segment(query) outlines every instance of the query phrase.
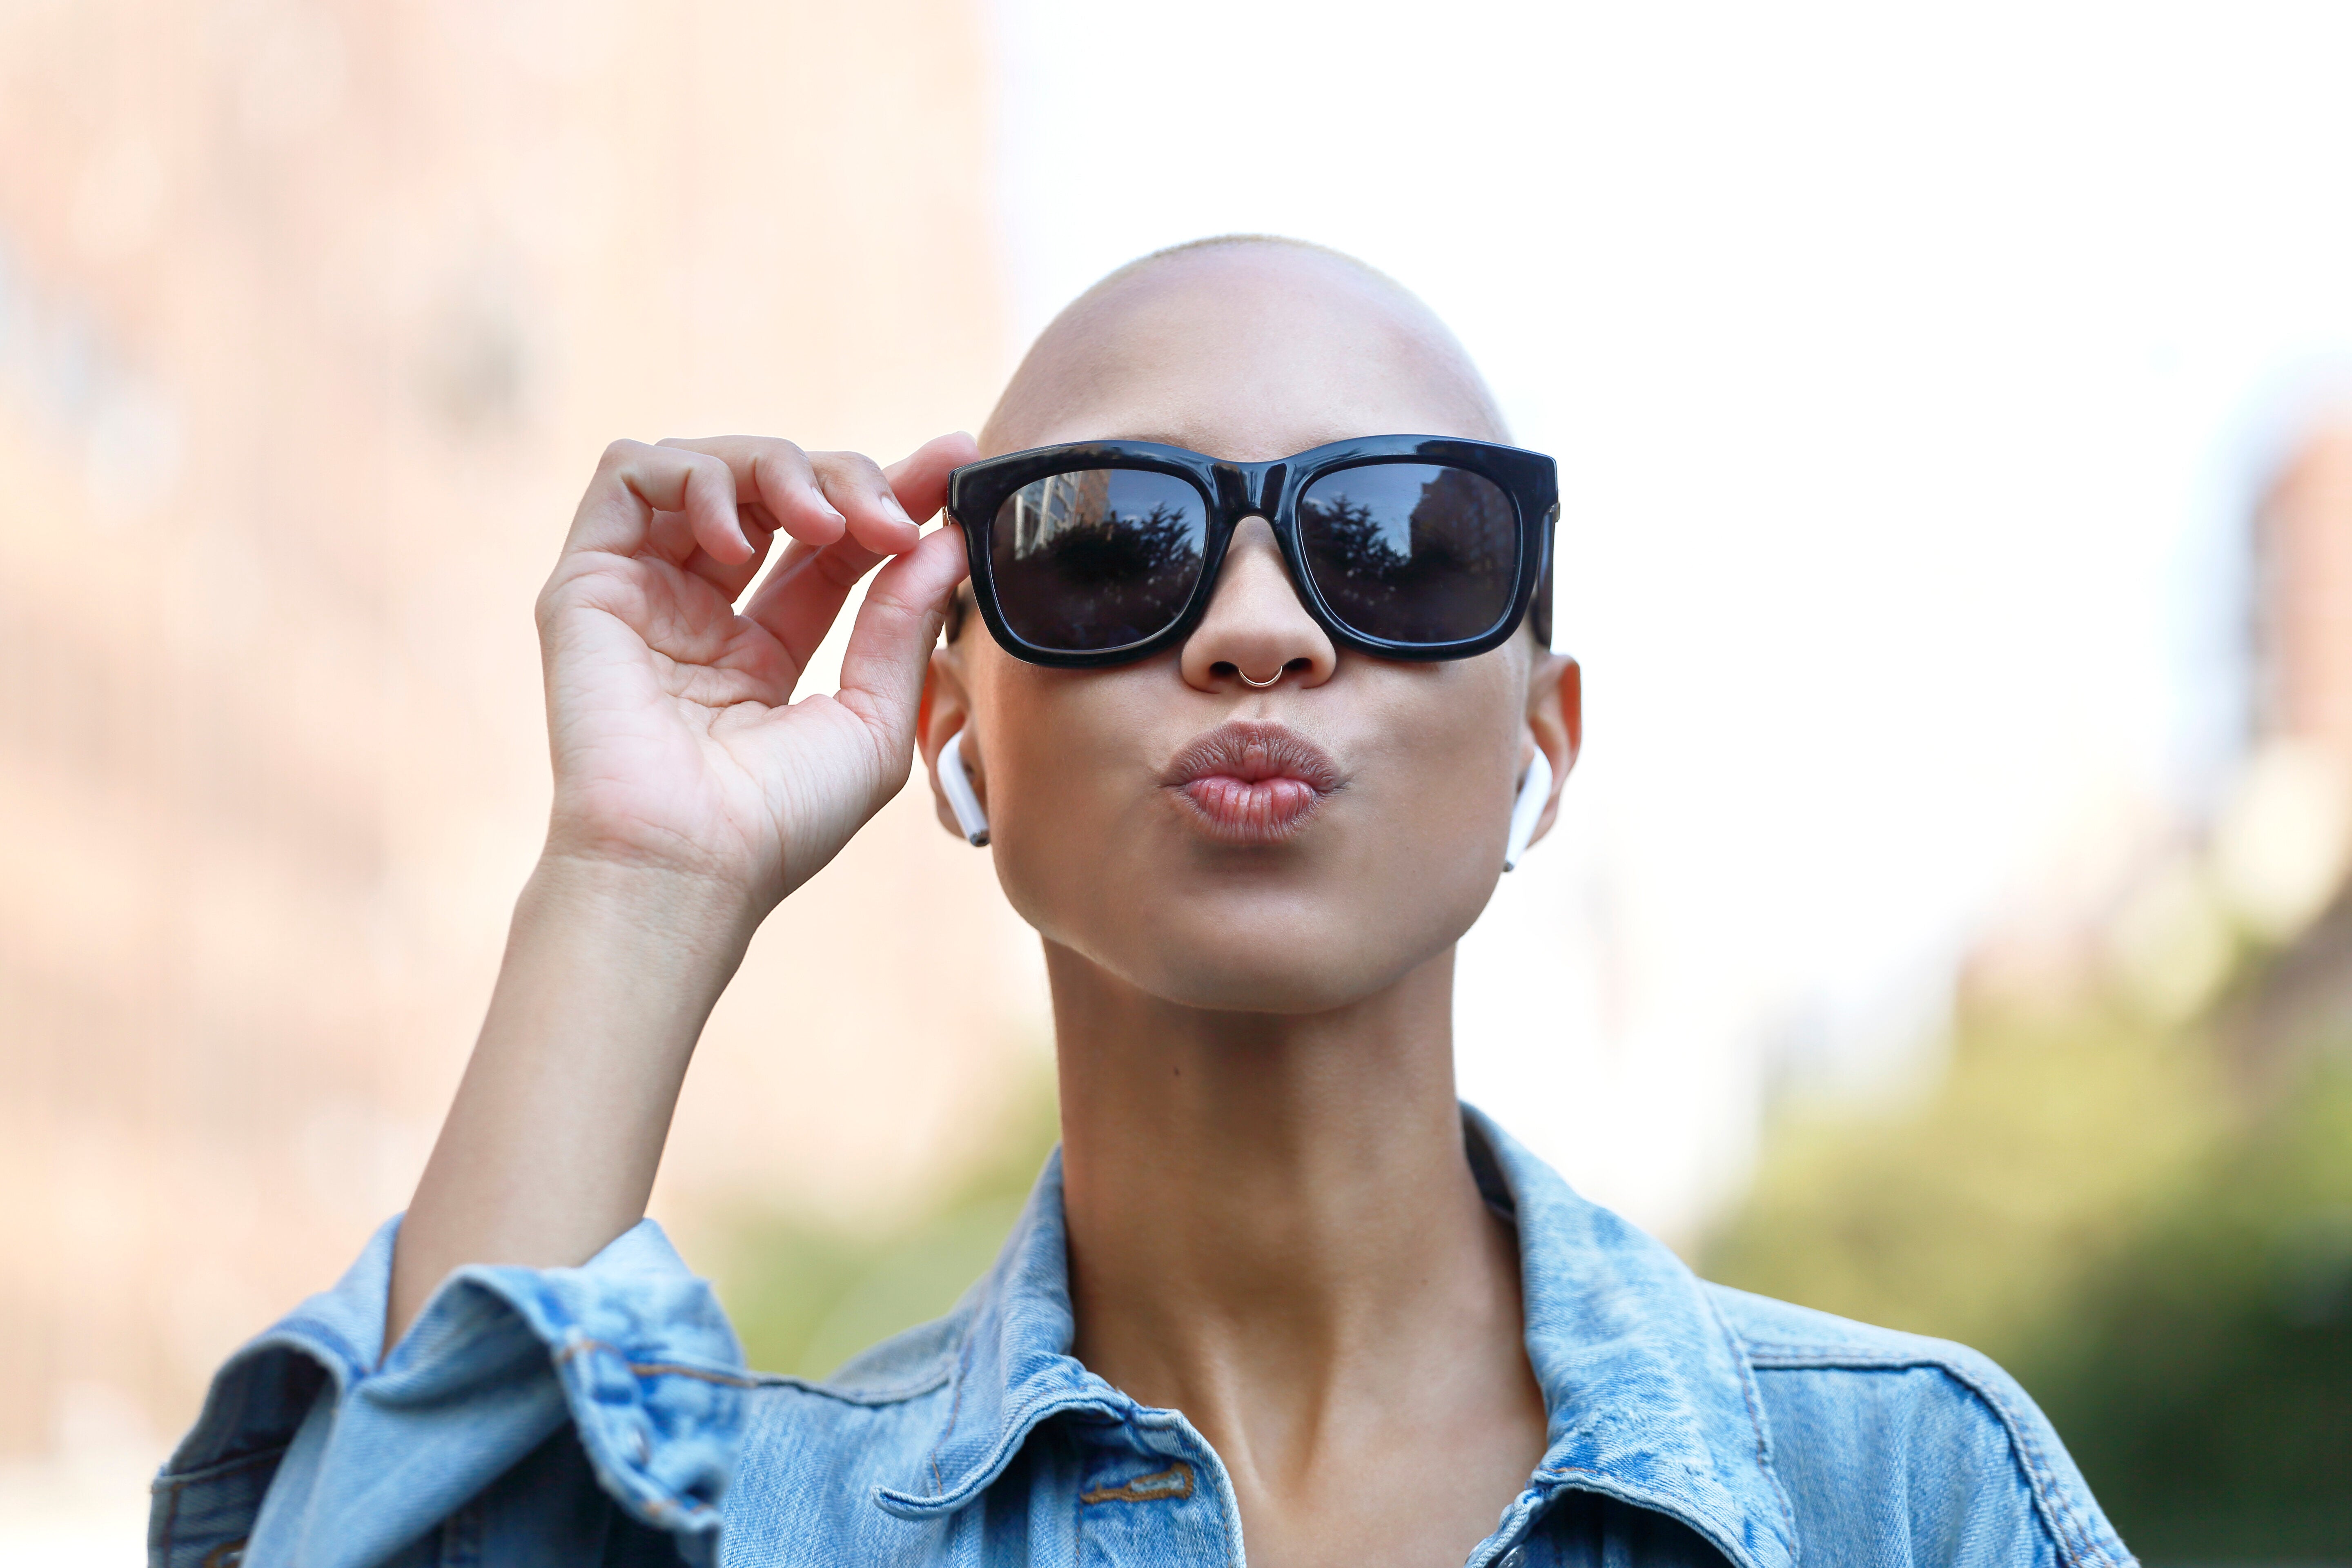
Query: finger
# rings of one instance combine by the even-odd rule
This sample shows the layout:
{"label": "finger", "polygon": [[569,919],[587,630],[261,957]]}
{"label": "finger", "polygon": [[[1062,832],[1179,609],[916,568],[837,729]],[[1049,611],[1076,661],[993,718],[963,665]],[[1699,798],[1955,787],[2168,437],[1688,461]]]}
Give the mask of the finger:
{"label": "finger", "polygon": [[910,745],[926,668],[945,617],[950,597],[967,573],[961,530],[941,529],[883,568],[864,597],[844,654],[837,700],[878,730],[894,752]]}
{"label": "finger", "polygon": [[644,443],[624,439],[608,444],[583,496],[565,542],[565,552],[597,551],[633,556],[647,544],[657,510],[646,500],[640,488],[649,469],[672,464],[675,458]]}
{"label": "finger", "polygon": [[731,605],[757,575],[770,553],[774,538],[782,530],[766,507],[754,502],[739,506],[739,523],[754,546],[752,557],[739,563],[724,563],[703,549],[690,545],[687,558],[679,563],[682,570],[707,582],[716,588]]}
{"label": "finger", "polygon": [[761,500],[789,536],[820,546],[841,537],[846,521],[823,493],[808,457],[797,445],[781,438],[739,435],[691,439],[672,438],[662,445],[704,453],[728,464],[742,499]]}
{"label": "finger", "polygon": [[920,531],[900,503],[879,466],[865,455],[853,452],[823,452],[811,454],[811,461],[827,498],[846,516],[849,533],[863,546],[880,554],[898,554],[915,547]]}
{"label": "finger", "polygon": [[735,484],[728,464],[710,455],[681,447],[623,441],[609,446],[576,518],[569,547],[635,555],[648,543],[656,511],[685,512],[689,533],[700,545],[723,560],[748,560],[754,552],[737,518]]}
{"label": "finger", "polygon": [[644,552],[656,554],[674,564],[683,564],[701,548],[694,535],[691,519],[682,510],[656,510],[651,519]]}
{"label": "finger", "polygon": [[885,557],[864,548],[852,538],[820,548],[793,542],[741,613],[769,632],[783,648],[796,670],[804,668],[857,582]]}
{"label": "finger", "polygon": [[774,439],[757,439],[750,461],[757,491],[791,537],[822,547],[839,540],[847,529],[847,521],[824,494],[807,454],[792,442]]}
{"label": "finger", "polygon": [[949,477],[955,468],[979,460],[978,446],[970,433],[957,432],[934,438],[884,471],[903,510],[919,523],[937,514],[946,504]]}

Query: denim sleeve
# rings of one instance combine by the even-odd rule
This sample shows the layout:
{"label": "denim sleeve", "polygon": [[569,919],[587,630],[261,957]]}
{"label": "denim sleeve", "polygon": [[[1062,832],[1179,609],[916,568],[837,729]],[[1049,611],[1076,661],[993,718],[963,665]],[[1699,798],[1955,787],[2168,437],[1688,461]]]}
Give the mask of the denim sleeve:
{"label": "denim sleeve", "polygon": [[719,1500],[740,1446],[747,1376],[734,1334],[709,1286],[692,1276],[653,1221],[642,1222],[577,1269],[473,1266],[455,1272],[379,1365],[397,1217],[381,1228],[346,1277],[240,1350],[216,1375],[200,1416],[154,1483],[150,1529],[150,1568],[191,1568],[241,1560],[223,1551],[241,1542],[247,1568],[422,1565],[447,1559],[522,1563],[712,1563],[717,1552]]}

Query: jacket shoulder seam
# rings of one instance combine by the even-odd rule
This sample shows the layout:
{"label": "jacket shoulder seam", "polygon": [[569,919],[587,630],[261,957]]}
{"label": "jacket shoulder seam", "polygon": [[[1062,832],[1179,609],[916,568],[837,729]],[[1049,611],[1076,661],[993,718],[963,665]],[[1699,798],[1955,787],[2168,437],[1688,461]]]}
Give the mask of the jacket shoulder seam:
{"label": "jacket shoulder seam", "polygon": [[849,1388],[794,1374],[753,1372],[745,1375],[748,1385],[767,1388],[790,1388],[836,1403],[861,1407],[879,1407],[906,1403],[938,1390],[950,1380],[950,1370],[937,1366],[919,1380],[877,1389]]}
{"label": "jacket shoulder seam", "polygon": [[1847,1345],[1748,1343],[1750,1363],[1761,1370],[1845,1370],[1873,1372],[1926,1369],[1937,1370],[1988,1408],[2000,1425],[2045,1531],[2069,1564],[2100,1563],[2106,1568],[2125,1568],[2135,1560],[2111,1557],[2078,1513],[2044,1455],[2002,1392],[1969,1370],[1957,1356],[1930,1350],[1874,1350]]}
{"label": "jacket shoulder seam", "polygon": [[1751,1358],[1759,1363],[1796,1366],[1850,1367],[1860,1369],[1924,1365],[1946,1366],[1956,1363],[1959,1358],[1946,1351],[1922,1346],[1890,1345],[1880,1347],[1847,1342],[1813,1342],[1743,1340]]}

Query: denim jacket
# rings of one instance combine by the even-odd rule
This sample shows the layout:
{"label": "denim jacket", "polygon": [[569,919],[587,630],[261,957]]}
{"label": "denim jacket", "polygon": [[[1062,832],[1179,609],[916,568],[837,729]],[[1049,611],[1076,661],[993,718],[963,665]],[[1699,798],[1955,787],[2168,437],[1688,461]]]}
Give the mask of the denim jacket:
{"label": "denim jacket", "polygon": [[[628,1564],[1230,1565],[1244,1563],[1240,1515],[1220,1458],[1180,1412],[1141,1406],[1075,1361],[1058,1156],[1049,1162],[996,1264],[947,1317],[870,1349],[824,1382],[750,1373],[718,1301],[646,1221],[579,1268],[465,1268],[446,1281],[397,1345],[380,1360],[395,1220],[382,1227],[347,1277],[239,1351],[217,1375],[199,1420],[154,1483],[150,1546],[153,1568]],[[1521,1247],[1527,1350],[1548,1407],[1548,1452],[1467,1568],[1703,1564],[1740,1568],[2124,1567],[2131,1562],[2043,1415],[2002,1371],[1958,1344],[1883,1331],[1699,1281],[1665,1247],[1586,1200],[1476,1111],[1465,1111],[1472,1162],[1490,1202],[1515,1220]]]}

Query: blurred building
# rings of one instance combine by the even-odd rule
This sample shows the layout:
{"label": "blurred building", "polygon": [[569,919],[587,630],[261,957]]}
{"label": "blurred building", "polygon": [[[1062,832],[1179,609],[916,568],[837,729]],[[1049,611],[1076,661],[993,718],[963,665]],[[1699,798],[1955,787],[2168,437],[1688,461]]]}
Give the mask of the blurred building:
{"label": "blurred building", "polygon": [[2293,447],[2264,490],[2255,514],[2257,690],[2258,722],[2264,737],[2290,738],[2319,747],[2352,771],[2352,406],[2316,420]]}
{"label": "blurred building", "polygon": [[[753,429],[889,454],[981,418],[1009,359],[992,238],[981,30],[964,0],[648,5],[594,0],[367,5],[305,0],[37,0],[0,9],[0,1462],[130,1447],[153,1463],[226,1352],[335,1274],[413,1184],[479,1019],[511,902],[541,835],[547,773],[530,605],[598,451],[610,437]],[[664,1173],[659,1210],[685,1223],[755,1201],[886,1210],[964,1157],[1042,1035],[1034,957],[987,871],[910,792],[764,934],[705,1043]]]}
{"label": "blurred building", "polygon": [[2069,1005],[2118,987],[2160,1016],[2179,1020],[2201,1014],[2242,971],[2248,947],[2266,955],[2219,1019],[2247,1067],[2277,1055],[2321,1018],[2352,1023],[2352,407],[2336,407],[2300,425],[2254,492],[2248,520],[2251,596],[2245,606],[2250,657],[2246,742],[2210,814],[2191,816],[2139,786],[2124,786],[2085,818],[2000,917],[1969,957],[1963,989],[2002,1003]]}
{"label": "blurred building", "polygon": [[2288,451],[2262,497],[2255,519],[2258,742],[2250,783],[2263,785],[2263,769],[2294,773],[2293,784],[2269,785],[2278,797],[2267,816],[2238,826],[2250,862],[2276,862],[2267,879],[2286,882],[2300,895],[2278,934],[2287,944],[2253,988],[2231,1008],[2226,1023],[2240,1069],[2266,1080],[2322,1041],[2352,1034],[2352,886],[2346,885],[2347,860],[2352,860],[2352,405],[2342,405],[2312,422]]}

